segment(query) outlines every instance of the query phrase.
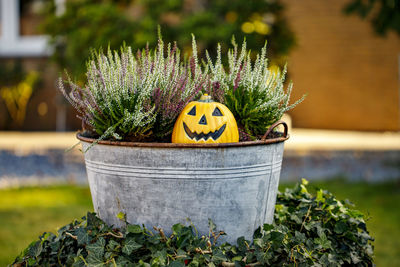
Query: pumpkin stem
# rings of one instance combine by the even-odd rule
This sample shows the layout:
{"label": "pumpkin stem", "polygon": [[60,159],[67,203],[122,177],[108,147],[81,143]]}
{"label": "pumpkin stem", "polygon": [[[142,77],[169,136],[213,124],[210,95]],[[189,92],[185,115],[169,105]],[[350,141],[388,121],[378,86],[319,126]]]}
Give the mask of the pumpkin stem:
{"label": "pumpkin stem", "polygon": [[207,95],[209,94],[205,94],[201,96],[199,102],[214,102],[211,97],[212,96]]}

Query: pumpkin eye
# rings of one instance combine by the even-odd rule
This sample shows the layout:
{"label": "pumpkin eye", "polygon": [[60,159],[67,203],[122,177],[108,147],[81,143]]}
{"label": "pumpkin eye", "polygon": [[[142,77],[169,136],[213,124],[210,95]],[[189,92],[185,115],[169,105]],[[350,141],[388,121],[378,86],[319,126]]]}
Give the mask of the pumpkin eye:
{"label": "pumpkin eye", "polygon": [[196,106],[195,106],[186,114],[193,116],[197,115],[196,114]]}
{"label": "pumpkin eye", "polygon": [[212,114],[212,116],[223,116],[223,114],[222,113],[218,107],[216,107]]}

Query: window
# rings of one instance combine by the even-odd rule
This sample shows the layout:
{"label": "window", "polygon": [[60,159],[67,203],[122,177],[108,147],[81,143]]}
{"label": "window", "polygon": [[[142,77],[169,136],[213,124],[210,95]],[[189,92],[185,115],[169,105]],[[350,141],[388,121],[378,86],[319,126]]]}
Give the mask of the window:
{"label": "window", "polygon": [[[40,33],[37,26],[41,23],[41,18],[38,11],[44,3],[44,0],[0,0],[0,57],[37,57],[48,56],[51,52],[51,48],[47,46],[48,37]],[[59,10],[62,10],[65,0],[55,0]]]}

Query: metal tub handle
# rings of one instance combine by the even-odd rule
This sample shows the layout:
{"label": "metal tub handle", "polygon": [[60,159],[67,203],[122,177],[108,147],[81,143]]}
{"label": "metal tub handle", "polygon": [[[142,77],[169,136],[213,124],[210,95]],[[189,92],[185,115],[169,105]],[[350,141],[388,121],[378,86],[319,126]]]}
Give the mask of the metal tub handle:
{"label": "metal tub handle", "polygon": [[265,141],[267,137],[277,126],[282,125],[284,126],[284,130],[283,137],[286,138],[288,134],[288,127],[286,123],[286,122],[280,120],[271,125],[268,129],[264,135],[261,140],[264,141]]}

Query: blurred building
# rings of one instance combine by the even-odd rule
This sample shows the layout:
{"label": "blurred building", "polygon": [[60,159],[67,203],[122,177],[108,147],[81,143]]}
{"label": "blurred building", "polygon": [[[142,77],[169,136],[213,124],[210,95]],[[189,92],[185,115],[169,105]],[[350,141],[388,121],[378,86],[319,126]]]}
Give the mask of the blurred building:
{"label": "blurred building", "polygon": [[[348,0],[305,0],[299,1],[283,0],[287,8],[286,13],[289,21],[297,37],[298,44],[289,57],[289,75],[295,85],[293,100],[307,92],[307,99],[291,112],[293,127],[377,131],[400,131],[400,37],[391,33],[385,38],[377,37],[368,23],[355,16],[345,16],[341,10]],[[38,26],[42,19],[39,11],[44,0],[0,0],[0,67],[19,58],[26,70],[37,70],[43,73],[40,88],[33,93],[28,105],[24,124],[20,127],[10,124],[5,105],[0,100],[0,130],[20,129],[25,130],[73,130],[80,127],[80,123],[75,117],[72,109],[66,107],[57,95],[55,84],[59,71],[49,59],[51,48],[47,44],[47,37],[42,35]],[[64,0],[55,0],[59,5],[58,12],[62,12]]]}
{"label": "blurred building", "polygon": [[290,56],[288,68],[294,84],[294,99],[300,97],[304,92],[308,94],[307,99],[290,113],[295,127],[333,129],[379,131],[400,131],[400,37],[392,33],[383,38],[377,36],[369,23],[356,16],[345,16],[341,10],[349,0],[304,0],[300,1],[284,0],[288,20],[297,36],[298,46],[293,51]]}
{"label": "blurred building", "polygon": [[[58,76],[59,71],[49,58],[52,51],[49,45],[47,36],[43,35],[39,26],[44,19],[40,14],[44,4],[44,0],[0,0],[0,68],[5,69],[10,65],[14,65],[16,62],[21,63],[24,72],[28,73],[32,71],[37,71],[40,75],[39,87],[32,94],[26,108],[26,113],[24,122],[22,126],[16,124],[10,118],[6,103],[0,94],[0,130],[32,130],[37,131],[41,130],[70,129],[76,129],[79,124],[76,119],[73,111],[60,104],[62,102],[55,87],[55,82]],[[64,0],[55,0],[62,11]],[[0,84],[0,90],[6,85]],[[2,77],[4,82],[8,77]]]}

